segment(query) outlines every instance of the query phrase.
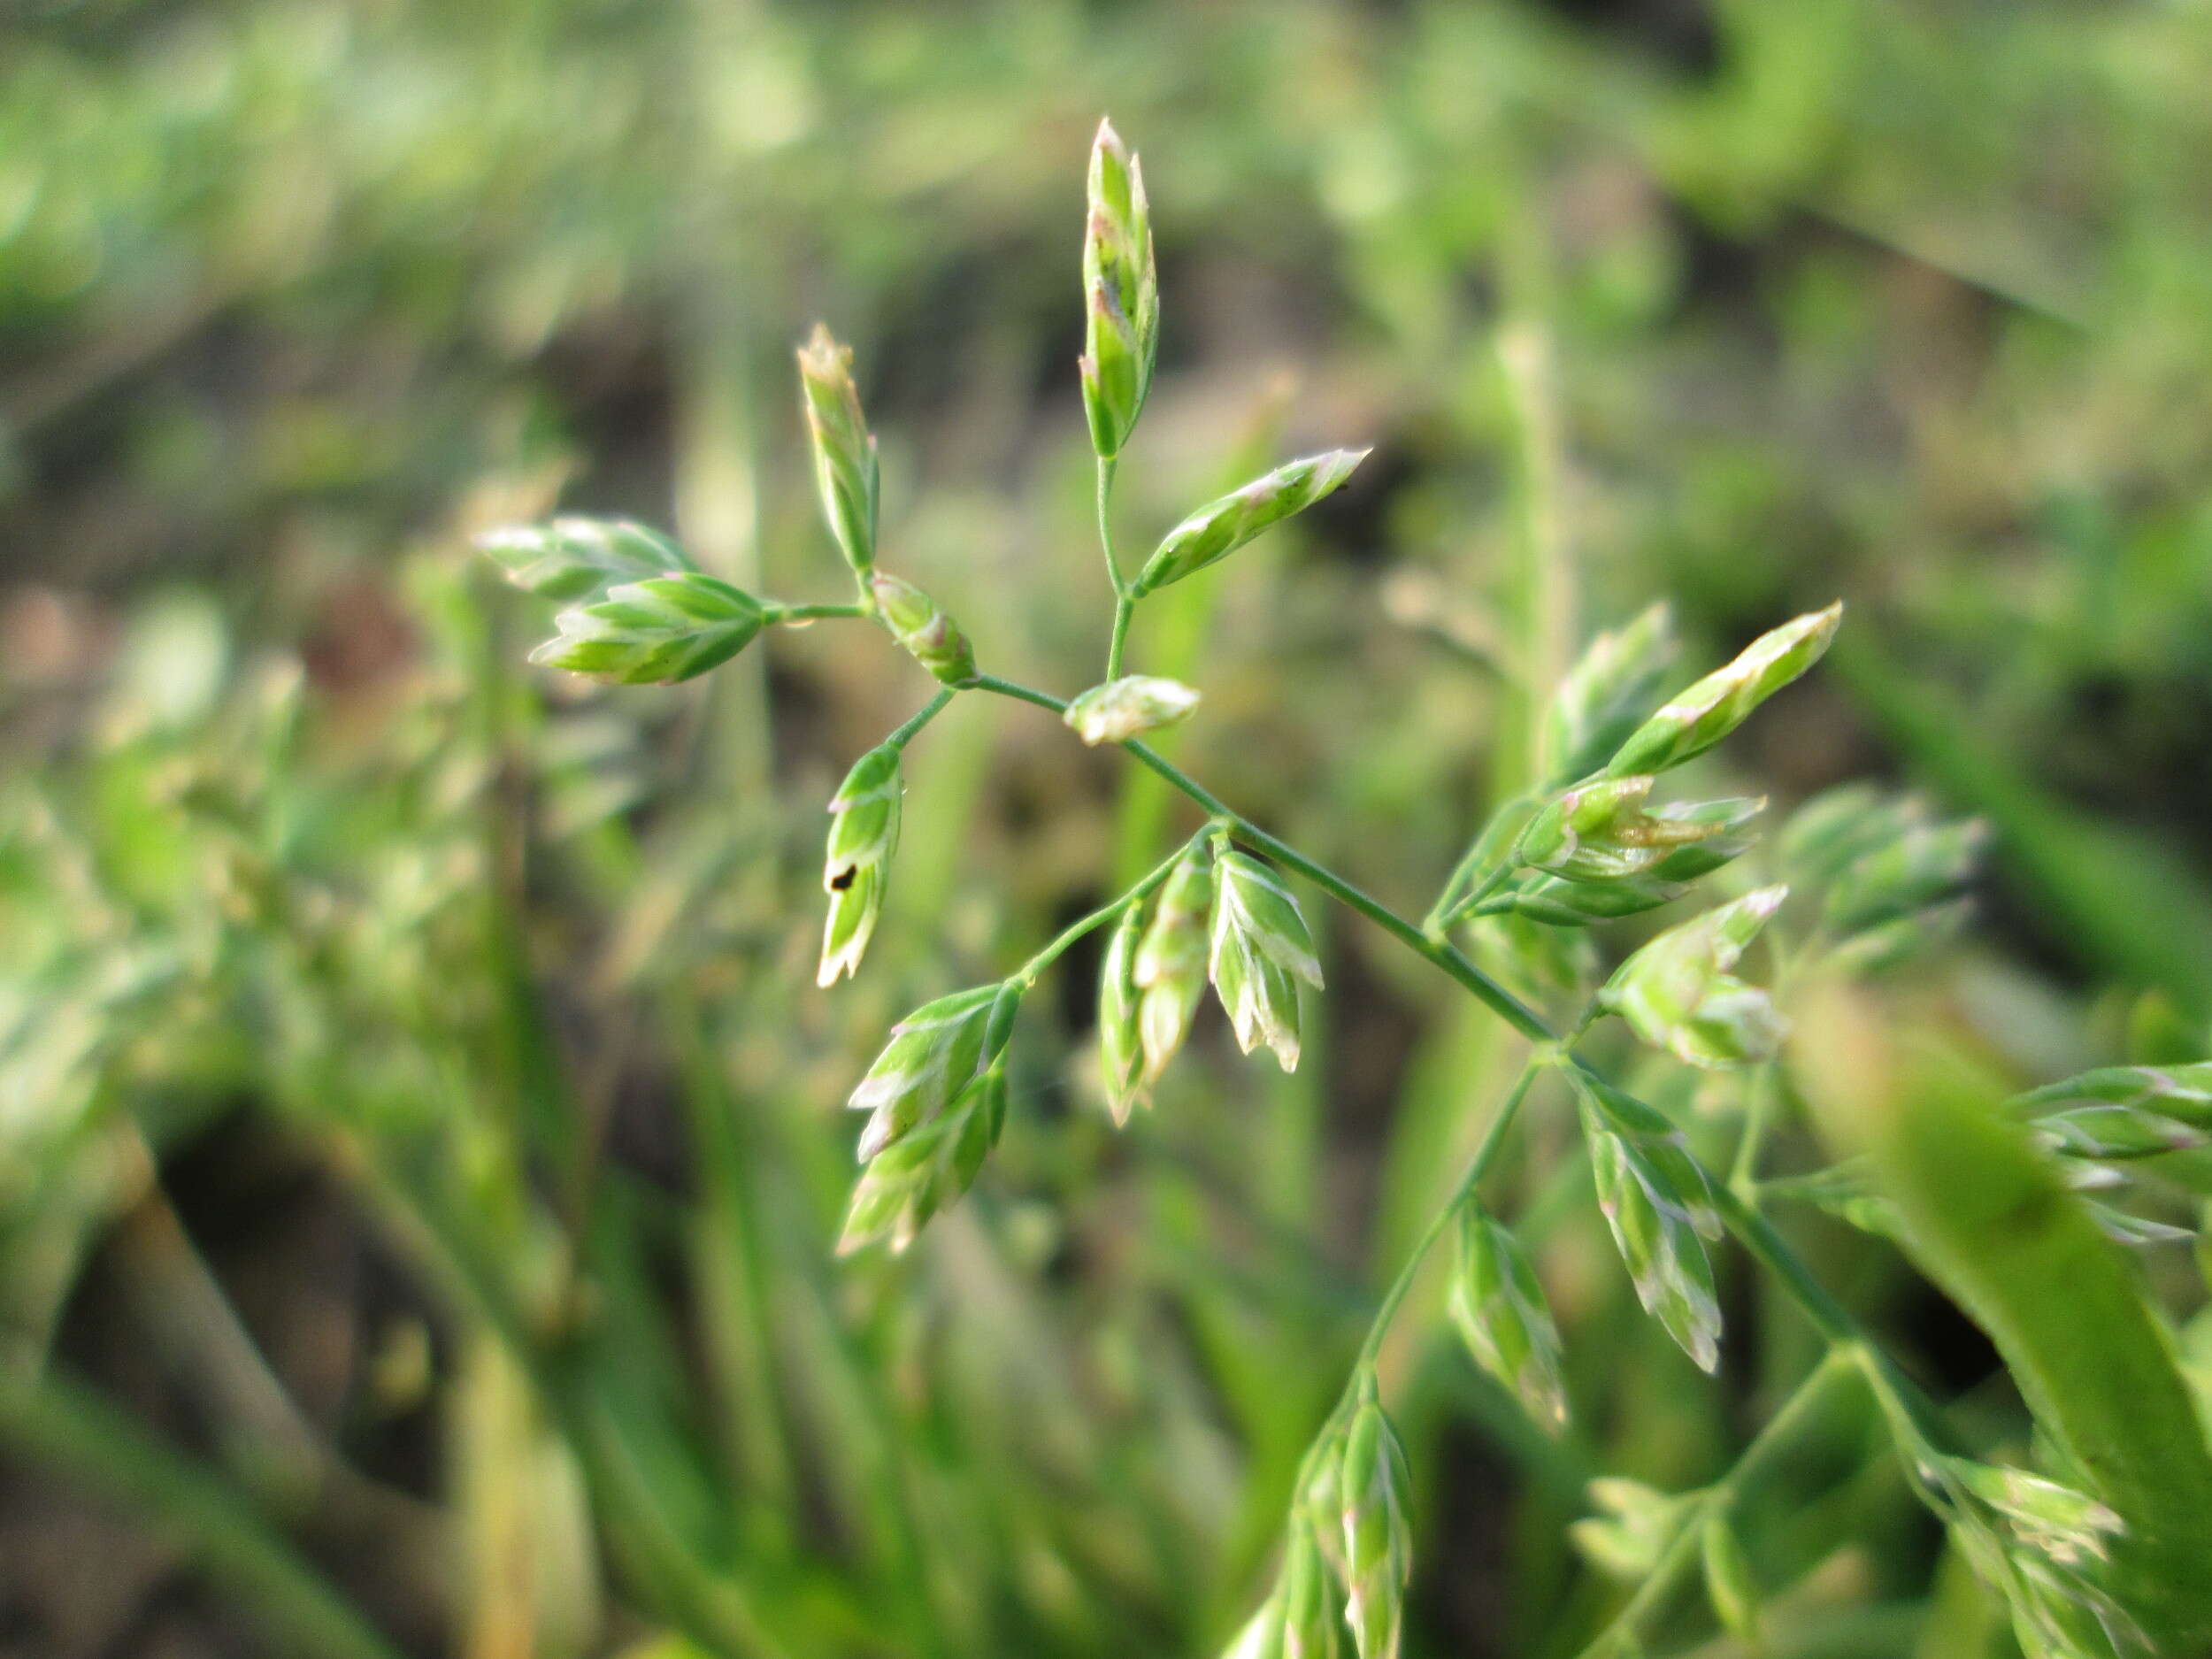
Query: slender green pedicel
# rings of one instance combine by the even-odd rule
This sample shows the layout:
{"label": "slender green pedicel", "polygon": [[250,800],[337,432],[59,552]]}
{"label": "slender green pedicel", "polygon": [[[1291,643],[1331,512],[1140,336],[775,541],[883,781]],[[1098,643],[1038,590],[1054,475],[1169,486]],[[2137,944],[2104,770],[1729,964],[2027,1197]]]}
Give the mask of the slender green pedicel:
{"label": "slender green pedicel", "polygon": [[895,1253],[905,1250],[933,1215],[966,1192],[1002,1129],[1006,1109],[1006,1083],[1002,1066],[995,1063],[964,1087],[941,1114],[873,1155],[855,1189],[838,1244],[839,1254],[847,1254],[880,1240],[887,1240]]}
{"label": "slender green pedicel", "polygon": [[1704,1171],[1690,1154],[1679,1130],[1653,1109],[1576,1066],[1562,1068],[1578,1097],[1585,1141],[1589,1150],[1599,1202],[1640,1302],[1703,1371],[1717,1369],[1721,1321],[1713,1272],[1702,1240],[1718,1237],[1723,1229]]}

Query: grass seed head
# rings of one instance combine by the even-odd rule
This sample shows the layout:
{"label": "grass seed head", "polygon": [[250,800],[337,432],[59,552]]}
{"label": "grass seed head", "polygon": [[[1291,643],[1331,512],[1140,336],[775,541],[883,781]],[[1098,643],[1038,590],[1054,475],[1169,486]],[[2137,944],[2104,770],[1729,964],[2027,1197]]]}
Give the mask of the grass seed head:
{"label": "grass seed head", "polygon": [[1140,991],[1140,1030],[1146,1087],[1155,1086],[1183,1043],[1208,979],[1209,927],[1215,887],[1214,856],[1210,841],[1201,838],[1187,848],[1163,887],[1133,964],[1133,979]]}
{"label": "grass seed head", "polygon": [[895,1025],[888,1041],[848,1101],[849,1109],[872,1114],[858,1147],[858,1158],[866,1163],[918,1125],[936,1119],[996,1054],[986,1039],[995,1035],[1001,1048],[1005,1039],[992,1031],[1002,986],[994,984],[969,988],[924,1004]]}
{"label": "grass seed head", "polygon": [[900,828],[902,788],[900,749],[887,742],[864,754],[855,764],[827,807],[833,819],[827,840],[823,881],[830,902],[817,985],[826,987],[855,972],[876,925]]}
{"label": "grass seed head", "polygon": [[1141,905],[1130,905],[1114,928],[1102,967],[1098,1020],[1102,1068],[1109,1109],[1118,1126],[1126,1125],[1133,1106],[1145,1102],[1147,1085],[1141,1025],[1141,995],[1133,970],[1145,925]]}
{"label": "grass seed head", "polygon": [[614,587],[603,601],[563,611],[555,618],[559,635],[530,653],[534,663],[620,684],[674,683],[701,675],[738,654],[765,626],[764,610],[751,595],[725,581],[695,572],[684,572]]}
{"label": "grass seed head", "polygon": [[869,579],[869,592],[875,609],[901,646],[933,676],[946,684],[959,685],[974,680],[978,670],[972,650],[959,626],[926,592],[900,578],[879,571]]}
{"label": "grass seed head", "polygon": [[615,582],[639,580],[689,569],[691,563],[677,544],[658,532],[630,520],[564,517],[539,526],[508,526],[488,531],[476,538],[476,548],[498,565],[511,583],[541,597],[565,603],[582,599]]}
{"label": "grass seed head", "polygon": [[1747,647],[1733,661],[1681,692],[1632,733],[1605,767],[1609,776],[1659,772],[1681,764],[1721,741],[1763,702],[1809,669],[1826,652],[1839,623],[1843,608],[1839,601],[1824,610],[1801,616],[1767,633]]}
{"label": "grass seed head", "polygon": [[1094,449],[1102,458],[1116,458],[1128,441],[1148,394],[1158,337],[1158,289],[1148,209],[1139,158],[1127,150],[1109,120],[1102,120],[1091,153],[1082,265],[1085,306],[1085,351],[1079,364],[1085,406]]}
{"label": "grass seed head", "polygon": [[1395,1659],[1402,1643],[1404,1594],[1411,1567],[1409,1479],[1402,1447],[1378,1399],[1371,1373],[1363,1378],[1361,1397],[1346,1432],[1339,1473],[1346,1619],[1360,1659]]}
{"label": "grass seed head", "polygon": [[1686,883],[1665,880],[1648,872],[1601,881],[1584,881],[1540,872],[1523,877],[1485,906],[1551,927],[1580,928],[1655,909],[1679,898],[1688,890]]}
{"label": "grass seed head", "polygon": [[1448,1305],[1451,1318],[1476,1362],[1518,1398],[1538,1425],[1554,1432],[1565,1425],[1569,1409],[1560,1367],[1561,1338],[1532,1268],[1509,1231],[1472,1202],[1461,1213]]}
{"label": "grass seed head", "polygon": [[1319,988],[1323,979],[1310,932],[1294,899],[1271,865],[1233,848],[1219,855],[1212,917],[1210,975],[1246,1054],[1265,1042],[1285,1071],[1295,1070],[1300,1053],[1300,979]]}
{"label": "grass seed head", "polygon": [[1563,1071],[1576,1093],[1600,1206],[1641,1304],[1702,1370],[1717,1368],[1721,1320],[1710,1262],[1701,1240],[1722,1231],[1702,1169],[1690,1155],[1678,1131],[1661,1113],[1571,1065]]}
{"label": "grass seed head", "polygon": [[1195,710],[1201,698],[1197,690],[1172,680],[1149,676],[1125,676],[1090,688],[1071,700],[1064,714],[1064,723],[1088,746],[1125,741],[1183,722]]}
{"label": "grass seed head", "polygon": [[1755,1579],[1740,1542],[1724,1514],[1716,1510],[1706,1517],[1700,1540],[1701,1571],[1708,1600],[1725,1630],[1755,1648],[1759,1640],[1759,1596]]}
{"label": "grass seed head", "polygon": [[1692,1065],[1716,1071],[1753,1064],[1773,1054],[1787,1027],[1765,993],[1738,980],[1728,972],[1786,895],[1786,887],[1764,887],[1663,933],[1629,957],[1599,994],[1601,1006],[1624,1018],[1641,1038]]}
{"label": "grass seed head", "polygon": [[1756,839],[1748,827],[1768,805],[1765,797],[1733,797],[1694,803],[1671,803],[1651,810],[1646,818],[1665,850],[1648,868],[1649,875],[1662,881],[1693,881],[1719,869],[1747,850]]}
{"label": "grass seed head", "polygon": [[1678,651],[1667,604],[1655,603],[1622,627],[1597,634],[1560,684],[1548,714],[1544,743],[1547,776],[1563,780],[1581,778],[1601,765],[1656,705],[1662,680]]}
{"label": "grass seed head", "polygon": [[839,1254],[847,1254],[886,1238],[895,1252],[904,1252],[931,1217],[967,1192],[1003,1126],[1006,1087],[1002,1067],[994,1064],[969,1080],[944,1112],[874,1155],[856,1186],[838,1245]]}
{"label": "grass seed head", "polygon": [[1168,533],[1133,583],[1133,592],[1139,596],[1175,582],[1224,558],[1275,524],[1325,497],[1340,488],[1370,451],[1339,449],[1293,461],[1195,511]]}
{"label": "grass seed head", "polygon": [[1280,1651],[1284,1659],[1337,1659],[1341,1650],[1341,1624],[1327,1566],[1312,1525],[1302,1517],[1291,1522],[1277,1594],[1281,1624]]}
{"label": "grass seed head", "polygon": [[825,326],[818,325],[809,342],[796,352],[821,503],[828,525],[854,572],[864,580],[873,568],[878,529],[879,475],[877,442],[868,431],[851,373],[851,350],[836,343]]}

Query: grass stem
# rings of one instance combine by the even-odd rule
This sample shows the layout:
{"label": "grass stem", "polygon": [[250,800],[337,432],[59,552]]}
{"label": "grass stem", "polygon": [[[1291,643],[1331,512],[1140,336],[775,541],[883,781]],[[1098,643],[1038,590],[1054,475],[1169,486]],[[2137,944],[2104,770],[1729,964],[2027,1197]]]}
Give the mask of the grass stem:
{"label": "grass stem", "polygon": [[955,687],[947,687],[939,690],[929,703],[889,734],[885,741],[887,745],[901,749],[949,703],[956,694]]}
{"label": "grass stem", "polygon": [[807,622],[820,619],[864,618],[872,613],[866,607],[856,603],[821,603],[780,604],[769,608],[766,618],[772,626]]}
{"label": "grass stem", "polygon": [[[1112,901],[1070,924],[1030,958],[1011,977],[1027,986],[1078,940],[1121,916],[1132,906],[1141,902],[1166,880],[1191,843],[1187,841],[1153,868],[1147,875]],[[1213,832],[1210,826],[1190,841]]]}

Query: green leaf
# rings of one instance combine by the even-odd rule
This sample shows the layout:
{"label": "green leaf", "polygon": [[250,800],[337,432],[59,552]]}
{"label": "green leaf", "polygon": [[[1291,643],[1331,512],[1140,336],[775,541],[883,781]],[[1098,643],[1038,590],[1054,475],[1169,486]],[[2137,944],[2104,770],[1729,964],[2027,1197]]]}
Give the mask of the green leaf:
{"label": "green leaf", "polygon": [[[2068,1466],[2081,1471],[2081,1496],[2109,1509],[2125,1529],[2109,1540],[2110,1571],[2100,1582],[2162,1654],[2212,1652],[2212,1573],[2206,1572],[2205,1517],[2212,1513],[2212,1451],[2162,1319],[2148,1301],[2140,1278],[2016,1122],[1993,1106],[1973,1080],[1920,1058],[1916,1068],[1877,1090],[1813,1063],[1801,1069],[1802,1090],[1836,1138],[1866,1146],[1909,1256],[1994,1341],[2037,1422]],[[2062,1622],[2080,1607],[2039,1567],[2014,1597],[2015,1610]],[[1882,1072],[1870,1021],[1845,1021],[1846,1004],[1829,1011],[1822,1024],[1854,1046],[1853,1064]],[[2124,1103],[2147,1081],[2126,1067],[2070,1080],[2047,1094],[2081,1089]]]}

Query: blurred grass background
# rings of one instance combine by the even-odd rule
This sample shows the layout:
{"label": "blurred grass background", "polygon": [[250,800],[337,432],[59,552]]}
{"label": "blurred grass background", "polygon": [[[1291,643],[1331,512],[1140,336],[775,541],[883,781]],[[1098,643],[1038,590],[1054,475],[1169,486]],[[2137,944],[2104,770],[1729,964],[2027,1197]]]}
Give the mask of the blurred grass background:
{"label": "blurred grass background", "polygon": [[[1321,1029],[1294,1080],[1232,1065],[1218,1031],[1132,1136],[1106,1129],[1085,1048],[1087,966],[1031,999],[1012,1126],[978,1192],[902,1261],[827,1256],[851,1164],[842,1093],[899,1011],[994,972],[1158,852],[1179,813],[1038,715],[957,706],[916,747],[894,896],[867,971],[835,996],[810,989],[820,807],[846,764],[926,693],[872,636],[792,634],[683,693],[580,694],[517,666],[542,617],[469,565],[468,531],[559,504],[670,525],[710,569],[797,599],[840,586],[810,493],[789,350],[818,317],[850,342],[885,457],[885,541],[1004,671],[1071,693],[1104,634],[1074,361],[1082,157],[1102,111],[1145,156],[1164,293],[1161,381],[1121,477],[1128,544],[1277,454],[1372,442],[1377,454],[1311,520],[1146,611],[1139,658],[1206,691],[1178,755],[1222,795],[1395,902],[1417,908],[1523,760],[1528,700],[1580,634],[1667,595],[1707,661],[1788,613],[1843,595],[1851,616],[1829,669],[1748,727],[1728,764],[1786,803],[1854,775],[1916,786],[1997,832],[1977,936],[1916,988],[1916,1013],[1998,1074],[2032,1080],[2111,1055],[2200,1057],[2212,1010],[2212,10],[1884,0],[933,5],[549,0],[20,0],[0,15],[0,1297],[16,1457],[0,1490],[0,1652],[27,1655],[365,1653],[1092,1654],[1210,1652],[1253,1597],[1291,1471],[1384,1279],[1435,1203],[1509,1054],[1485,1019],[1332,917]],[[1607,1599],[1559,1537],[1593,1471],[1695,1479],[1770,1405],[1754,1368],[1709,1388],[1634,1315],[1580,1192],[1550,1179],[1542,1141],[1526,1157],[1583,1426],[1547,1445],[1440,1340],[1394,1354],[1424,1503],[1416,1653],[1571,1653]],[[1785,1652],[2002,1654],[2004,1639],[1849,1421],[1789,1479],[1761,1564],[1799,1583]],[[1814,1232],[1841,1285],[2001,1439],[2024,1420],[1977,1338],[1882,1250]],[[1529,628],[1512,549],[1535,542],[1563,572],[1573,637]],[[1745,1349],[1799,1340],[1732,1286]],[[2155,1269],[2185,1308],[2202,1299],[2185,1252]]]}

